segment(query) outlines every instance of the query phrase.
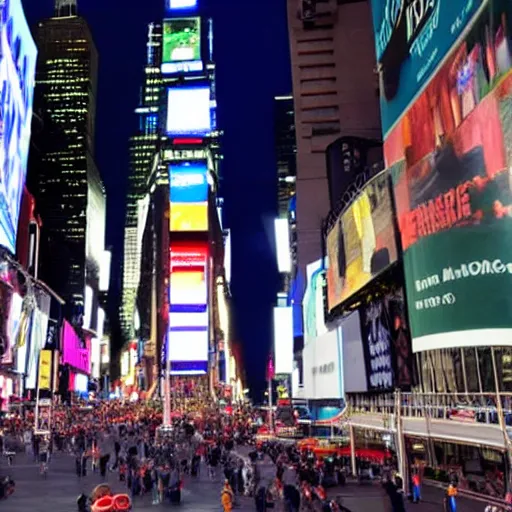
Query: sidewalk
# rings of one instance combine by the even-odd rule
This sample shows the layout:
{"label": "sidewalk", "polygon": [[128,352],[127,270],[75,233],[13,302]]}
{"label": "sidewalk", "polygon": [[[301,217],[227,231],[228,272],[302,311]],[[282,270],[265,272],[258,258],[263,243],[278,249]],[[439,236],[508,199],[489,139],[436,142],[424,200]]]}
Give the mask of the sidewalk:
{"label": "sidewalk", "polygon": [[[345,487],[341,487],[328,491],[331,496],[341,496],[343,505],[353,512],[380,512],[386,510],[387,503],[383,502],[389,498],[378,484],[365,484],[359,485],[355,483],[348,483]],[[422,501],[418,504],[414,504],[406,500],[405,505],[407,511],[426,512],[443,511],[443,505],[444,491],[436,487],[424,485],[422,488]],[[486,504],[478,501],[458,496],[457,503],[458,512],[483,512],[485,508]]]}

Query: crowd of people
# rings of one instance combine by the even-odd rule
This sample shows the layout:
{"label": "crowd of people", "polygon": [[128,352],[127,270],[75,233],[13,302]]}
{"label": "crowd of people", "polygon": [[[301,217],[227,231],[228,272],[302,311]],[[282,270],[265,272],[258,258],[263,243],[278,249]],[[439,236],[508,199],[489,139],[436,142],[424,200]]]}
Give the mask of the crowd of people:
{"label": "crowd of people", "polygon": [[[174,412],[171,425],[162,428],[163,416],[160,403],[112,401],[80,402],[54,407],[51,431],[42,437],[33,431],[34,415],[28,410],[11,414],[3,419],[1,426],[3,448],[22,449],[35,460],[47,464],[54,452],[67,453],[78,478],[84,478],[91,472],[100,474],[104,480],[120,482],[135,505],[141,496],[149,495],[153,504],[180,503],[183,480],[198,478],[204,470],[203,477],[219,483],[222,510],[229,512],[236,506],[241,496],[252,498],[257,512],[280,508],[288,512],[303,510],[339,511],[346,510],[340,500],[329,498],[325,488],[344,485],[350,464],[340,456],[323,457],[308,449],[302,449],[297,443],[257,439],[257,427],[261,422],[261,413],[247,406],[226,411],[205,403],[200,407]],[[382,468],[382,489],[392,512],[401,512],[405,509],[402,479],[392,467]],[[414,501],[421,500],[421,481],[418,473],[412,480]],[[454,503],[456,492],[451,491],[449,503]],[[262,476],[263,466],[266,474]]]}

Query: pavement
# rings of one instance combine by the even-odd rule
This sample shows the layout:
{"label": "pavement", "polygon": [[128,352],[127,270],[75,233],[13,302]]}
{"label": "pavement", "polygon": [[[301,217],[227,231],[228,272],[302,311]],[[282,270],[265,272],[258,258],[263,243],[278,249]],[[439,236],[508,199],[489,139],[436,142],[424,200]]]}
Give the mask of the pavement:
{"label": "pavement", "polygon": [[[49,471],[46,479],[39,474],[39,466],[22,455],[18,456],[13,466],[7,468],[4,460],[1,461],[0,474],[12,476],[16,482],[16,493],[7,500],[0,502],[0,511],[27,512],[76,512],[76,498],[82,493],[89,494],[94,487],[104,481],[99,474],[90,474],[84,478],[78,478],[74,471],[74,459],[68,455],[57,454],[51,461]],[[216,481],[210,481],[203,467],[200,475],[197,479],[186,478],[179,509],[184,511],[205,512],[217,512],[221,511],[220,500],[220,492],[223,481],[219,475]],[[368,485],[349,484],[345,486],[328,491],[333,495],[342,497],[344,506],[353,512],[384,512],[387,498],[379,485]],[[406,503],[407,512],[430,512],[442,510],[443,490],[425,486],[423,486],[423,501],[418,505]],[[168,505],[151,506],[151,496],[134,498],[134,512],[156,511],[175,508]],[[459,497],[458,502],[458,512],[482,512],[486,504]],[[261,468],[262,478],[270,480],[275,475],[273,465],[267,460],[262,463]],[[246,511],[255,511],[253,499],[243,497],[239,499],[239,504],[235,510]],[[107,480],[116,492],[125,492],[126,488],[118,481],[117,473],[110,473]]]}

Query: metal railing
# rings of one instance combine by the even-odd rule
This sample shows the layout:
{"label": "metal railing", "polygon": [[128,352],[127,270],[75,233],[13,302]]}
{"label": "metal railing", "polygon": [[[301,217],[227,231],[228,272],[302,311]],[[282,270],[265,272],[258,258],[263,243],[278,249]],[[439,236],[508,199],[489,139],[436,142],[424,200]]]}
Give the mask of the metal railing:
{"label": "metal railing", "polygon": [[498,399],[500,399],[506,425],[512,426],[512,393],[500,393],[499,397],[494,393],[400,393],[400,411],[396,410],[398,406],[395,393],[388,393],[373,396],[363,395],[349,395],[347,399],[348,415],[367,413],[387,415],[395,415],[398,411],[402,417],[416,417],[420,418],[427,417],[431,419],[458,419],[488,424],[499,424],[498,411]]}

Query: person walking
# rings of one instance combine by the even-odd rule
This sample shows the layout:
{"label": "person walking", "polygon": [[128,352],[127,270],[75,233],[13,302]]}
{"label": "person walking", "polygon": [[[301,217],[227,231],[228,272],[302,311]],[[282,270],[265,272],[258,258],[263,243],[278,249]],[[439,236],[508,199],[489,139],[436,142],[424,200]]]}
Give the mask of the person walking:
{"label": "person walking", "polygon": [[416,469],[412,477],[412,499],[413,503],[419,503],[421,500],[421,482],[419,473]]}
{"label": "person walking", "polygon": [[233,508],[234,500],[234,494],[228,479],[226,479],[221,493],[221,503],[224,512],[231,512]]}

